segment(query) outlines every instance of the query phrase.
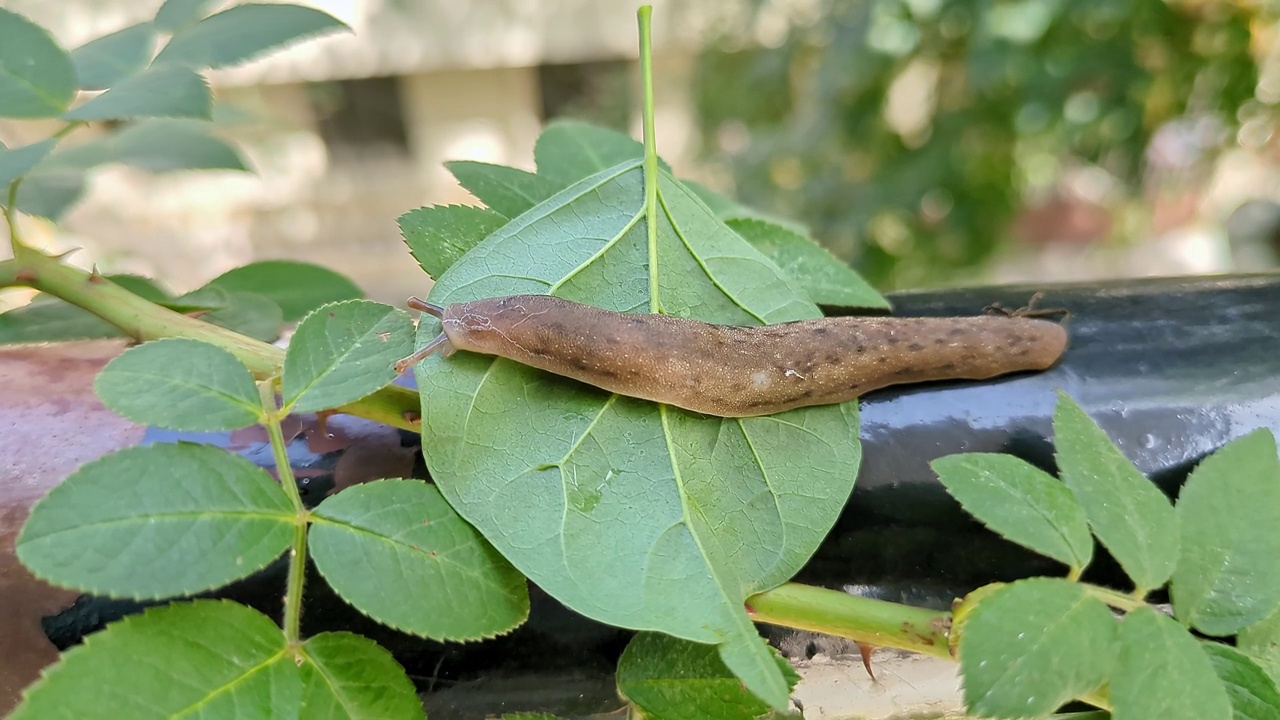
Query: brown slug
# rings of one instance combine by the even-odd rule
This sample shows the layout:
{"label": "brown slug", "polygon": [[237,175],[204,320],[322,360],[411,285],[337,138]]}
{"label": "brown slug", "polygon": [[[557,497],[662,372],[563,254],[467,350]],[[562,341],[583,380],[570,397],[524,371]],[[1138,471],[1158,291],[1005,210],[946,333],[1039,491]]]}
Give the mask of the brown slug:
{"label": "brown slug", "polygon": [[1013,372],[1048,369],[1063,354],[1068,339],[1064,328],[1054,322],[1023,317],[989,316],[937,318],[830,317],[762,326],[719,325],[657,314],[618,313],[546,295],[517,295],[439,306],[410,297],[409,306],[441,319],[443,333],[418,351],[395,365],[399,372],[439,349],[446,357],[456,350],[496,355],[614,392],[720,417],[745,417],[772,414],[799,407],[842,402],[890,385],[948,379],[985,379]]}

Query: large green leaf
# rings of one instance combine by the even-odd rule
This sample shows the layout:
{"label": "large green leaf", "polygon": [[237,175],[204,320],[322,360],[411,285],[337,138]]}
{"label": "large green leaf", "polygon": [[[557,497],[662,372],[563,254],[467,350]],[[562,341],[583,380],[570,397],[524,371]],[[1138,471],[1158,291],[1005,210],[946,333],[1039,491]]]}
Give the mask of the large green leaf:
{"label": "large green leaf", "polygon": [[150,22],[136,24],[94,40],[72,51],[71,56],[75,66],[79,87],[88,90],[101,90],[109,87],[143,68],[150,59],[154,50],[156,31]]}
{"label": "large green leaf", "polygon": [[474,640],[504,633],[522,623],[530,611],[526,580],[455,513],[434,486],[417,480],[381,480],[351,488],[326,499],[314,512],[315,521],[310,532],[312,557],[329,584],[353,606],[385,625],[438,640]]}
{"label": "large green leaf", "polygon": [[298,320],[314,309],[327,303],[361,298],[365,295],[351,280],[338,273],[318,265],[303,262],[280,260],[269,260],[256,262],[232,269],[209,282],[208,286],[219,287],[232,292],[246,291],[268,297],[280,307],[285,320],[291,322]]}
{"label": "large green leaf", "polygon": [[444,164],[464,188],[494,211],[508,218],[514,218],[555,194],[562,186],[547,178],[515,168],[499,165],[470,161],[452,161]]}
{"label": "large green leaf", "polygon": [[180,65],[199,69],[224,67],[248,61],[273,49],[306,38],[347,28],[342,22],[323,12],[312,8],[287,4],[242,4],[180,28],[157,56],[154,63]]}
{"label": "large green leaf", "polygon": [[25,179],[19,189],[17,207],[22,212],[56,221],[82,196],[85,190],[85,177],[83,171],[46,171],[38,165]]}
{"label": "large green leaf", "polygon": [[16,543],[17,556],[35,575],[53,583],[100,594],[140,598],[163,598],[193,593],[220,586],[258,570],[280,555],[292,540],[295,514],[280,486],[260,468],[245,459],[215,447],[186,443],[131,447],[85,464],[36,504]]}
{"label": "large green leaf", "polygon": [[805,234],[780,224],[759,218],[733,218],[725,221],[727,225],[749,242],[759,251],[777,264],[792,281],[795,287],[817,304],[843,307],[888,309],[889,303],[848,266]]}
{"label": "large green leaf", "polygon": [[[617,674],[618,689],[628,700],[644,712],[644,717],[656,720],[697,717],[718,720],[753,720],[766,715],[769,709],[761,700],[748,692],[719,658],[713,646],[686,641],[659,633],[641,632],[631,640],[618,663]],[[788,661],[771,651],[790,686],[794,687],[799,677]]]}
{"label": "large green leaf", "polygon": [[1182,552],[1171,582],[1172,602],[1179,619],[1206,634],[1228,636],[1269,616],[1280,604],[1280,467],[1274,435],[1264,427],[1233,441],[1206,458],[1189,476],[1176,505]]}
{"label": "large green leaf", "polygon": [[423,207],[406,213],[397,220],[411,253],[431,278],[438,278],[455,262],[486,237],[508,223],[507,217],[491,209],[476,206],[455,205]]}
{"label": "large green leaf", "polygon": [[254,610],[228,601],[201,600],[155,608],[117,622],[65,653],[38,682],[25,691],[23,702],[9,720],[83,720],[87,718],[128,718],[132,720],[168,720],[174,718],[297,718],[303,689],[298,668],[280,630],[271,619]]}
{"label": "large green leaf", "polygon": [[164,118],[150,118],[131,123],[120,131],[89,142],[55,152],[40,168],[49,168],[82,170],[109,163],[119,163],[154,172],[200,169],[247,170],[247,166],[237,151],[212,133],[212,127],[206,122],[186,119]]}
{"label": "large green leaf", "polygon": [[330,409],[359,399],[396,380],[393,364],[411,352],[412,322],[407,312],[368,300],[348,300],[322,306],[311,313],[300,323],[287,351],[282,374],[282,390],[285,404],[295,413]]}
{"label": "large green leaf", "polygon": [[368,638],[348,632],[328,632],[309,638],[301,649],[305,660],[301,666],[303,693],[298,717],[307,720],[409,720],[425,718],[425,711],[412,683],[390,653]]}
{"label": "large green leaf", "polygon": [[[540,134],[536,142],[534,152],[538,175],[554,181],[562,188],[582,178],[644,155],[644,147],[639,141],[619,131],[576,120],[559,120],[547,126]],[[669,167],[659,159],[662,168],[669,171]]]}
{"label": "large green leaf", "polygon": [[257,423],[262,413],[261,401],[253,378],[248,369],[231,353],[214,345],[188,338],[165,338],[130,348],[109,362],[94,380],[95,392],[108,408],[138,423],[186,431],[237,430]]}
{"label": "large green leaf", "polygon": [[0,8],[0,109],[0,117],[25,118],[53,117],[64,111],[74,96],[76,89],[75,70],[70,56],[50,35],[48,31],[19,14]]}
{"label": "large green leaf", "polygon": [[1274,720],[1280,716],[1280,690],[1260,665],[1246,654],[1230,646],[1210,641],[1202,641],[1201,648],[1208,657],[1216,673],[1225,686],[1234,711],[1233,720]]}
{"label": "large green leaf", "polygon": [[208,12],[210,7],[222,4],[221,0],[165,0],[157,12],[154,21],[155,26],[162,30],[171,32],[175,30],[194,23],[200,19]]}
{"label": "large green leaf", "polygon": [[1066,564],[1078,572],[1090,562],[1093,551],[1093,539],[1089,532],[1083,510],[1070,491],[1060,481],[1021,459],[1010,455],[987,453],[967,453],[936,459],[931,465],[950,494],[958,500],[967,512],[1004,537]]}
{"label": "large green leaf", "polygon": [[145,71],[124,79],[102,94],[63,114],[63,119],[83,121],[128,119],[146,117],[189,118],[210,119],[212,110],[212,95],[205,79],[195,71],[182,66],[153,66]]}
{"label": "large green leaf", "polygon": [[[56,140],[52,138],[15,148],[6,148],[0,145],[0,188],[6,188],[12,180],[23,175],[29,171],[49,154],[56,144]],[[0,203],[3,204],[8,202],[6,193]]]}
{"label": "large green leaf", "polygon": [[[451,504],[527,576],[578,612],[614,625],[662,631],[692,641],[718,644],[726,665],[775,708],[786,705],[786,682],[743,611],[745,596],[783,583],[804,563],[830,528],[851,491],[860,456],[856,403],[806,408],[767,417],[723,420],[607,393],[505,360],[462,352],[449,358],[433,357],[417,366],[424,411],[424,452],[433,477]],[[651,310],[719,323],[754,324],[817,317],[818,309],[791,289],[778,268],[712,216],[686,188],[663,170],[652,177],[655,204],[647,207],[642,162],[632,160],[578,182],[501,228],[452,266],[434,285],[431,299],[440,304],[518,293],[545,293],[621,311]],[[438,322],[420,322],[419,341],[423,344],[440,330]]]}
{"label": "large green leaf", "polygon": [[966,706],[977,716],[1004,718],[1043,717],[1070,699],[1096,689],[1106,681],[1115,657],[1116,624],[1107,607],[1078,584],[1055,578],[1032,578],[997,588],[979,602],[965,622],[959,648]]}
{"label": "large green leaf", "polygon": [[1280,609],[1269,617],[1242,630],[1237,637],[1237,647],[1255,659],[1274,681],[1280,686]]}
{"label": "large green leaf", "polygon": [[1202,720],[1232,717],[1232,706],[1227,692],[1202,645],[1175,621],[1146,605],[1125,615],[1118,634],[1120,647],[1110,685],[1114,720]]}
{"label": "large green leaf", "polygon": [[1171,575],[1179,554],[1177,519],[1169,499],[1133,465],[1081,407],[1064,394],[1060,393],[1053,423],[1058,464],[1062,479],[1080,502],[1090,526],[1099,540],[1113,555],[1141,591],[1149,591],[1163,585]]}

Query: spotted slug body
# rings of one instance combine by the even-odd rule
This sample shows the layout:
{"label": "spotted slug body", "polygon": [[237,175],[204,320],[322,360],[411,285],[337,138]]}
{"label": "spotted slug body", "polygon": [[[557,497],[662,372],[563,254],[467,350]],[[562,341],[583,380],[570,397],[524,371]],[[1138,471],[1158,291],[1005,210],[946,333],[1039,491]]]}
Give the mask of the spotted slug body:
{"label": "spotted slug body", "polygon": [[410,305],[441,318],[443,334],[402,363],[404,367],[440,348],[446,355],[461,350],[500,356],[618,393],[721,417],[746,417],[770,414],[805,406],[842,402],[890,385],[948,379],[985,379],[1013,372],[1047,369],[1064,353],[1067,332],[1054,321],[998,316],[927,318],[835,317],[751,327],[720,325],[662,315],[619,313],[544,295],[522,295],[437,306],[413,298]]}

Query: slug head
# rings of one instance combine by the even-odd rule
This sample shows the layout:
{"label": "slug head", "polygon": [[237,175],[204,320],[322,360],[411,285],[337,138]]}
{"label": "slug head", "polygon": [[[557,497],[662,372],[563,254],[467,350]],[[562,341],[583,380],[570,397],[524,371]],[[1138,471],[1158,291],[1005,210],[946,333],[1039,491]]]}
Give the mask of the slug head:
{"label": "slug head", "polygon": [[[446,335],[443,331],[431,341],[412,354],[396,362],[393,366],[397,373],[402,373],[434,352],[439,349],[446,358],[455,351]],[[440,306],[427,302],[416,297],[410,297],[407,302],[408,307],[419,310],[443,321],[445,314],[445,309]]]}

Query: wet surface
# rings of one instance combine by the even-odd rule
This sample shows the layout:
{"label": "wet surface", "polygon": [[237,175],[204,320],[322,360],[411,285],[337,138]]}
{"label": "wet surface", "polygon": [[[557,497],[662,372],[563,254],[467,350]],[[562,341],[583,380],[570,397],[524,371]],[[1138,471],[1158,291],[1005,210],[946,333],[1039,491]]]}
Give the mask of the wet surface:
{"label": "wet surface", "polygon": [[[1044,374],[1025,374],[984,382],[950,382],[881,391],[864,398],[862,421],[864,458],[854,499],[798,580],[911,604],[943,606],[955,595],[987,582],[1039,573],[1061,573],[1062,567],[1010,545],[968,520],[937,482],[927,462],[943,455],[966,451],[1010,452],[1052,471],[1050,424],[1056,389],[1064,390],[1084,406],[1131,459],[1172,493],[1200,457],[1257,427],[1280,428],[1280,277],[1267,276],[915,293],[894,297],[898,315],[977,315],[991,302],[1019,308],[1037,291],[1045,291],[1039,307],[1068,309],[1070,344],[1062,363]],[[0,349],[0,430],[5,433],[0,458],[0,603],[7,611],[0,616],[0,714],[54,654],[54,643],[64,647],[136,605],[86,597],[67,610],[75,594],[50,588],[28,576],[12,557],[13,539],[32,502],[84,461],[129,444],[190,439],[224,445],[266,467],[272,466],[265,436],[255,430],[218,434],[180,434],[138,428],[106,412],[91,395],[92,375],[124,345],[116,342]],[[560,678],[587,702],[574,705],[576,712],[604,712],[620,706],[611,693],[613,665],[629,634],[580,618],[534,588],[531,620],[513,634],[481,643],[440,645],[378,627],[345,604],[313,573],[309,581],[305,630],[347,629],[368,634],[391,649],[427,695],[433,718],[468,717],[506,710],[554,710],[568,700],[553,691],[524,706],[495,689],[529,687],[529,678]],[[354,418],[331,417],[324,433],[312,417],[297,418],[286,430],[291,461],[308,504],[342,487],[380,477],[425,476],[415,435]],[[283,584],[282,565],[278,564],[219,593],[277,615]],[[1115,582],[1119,574],[1102,558],[1091,570],[1091,580]]]}

